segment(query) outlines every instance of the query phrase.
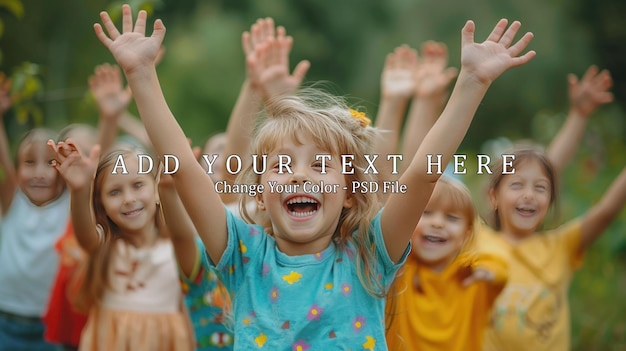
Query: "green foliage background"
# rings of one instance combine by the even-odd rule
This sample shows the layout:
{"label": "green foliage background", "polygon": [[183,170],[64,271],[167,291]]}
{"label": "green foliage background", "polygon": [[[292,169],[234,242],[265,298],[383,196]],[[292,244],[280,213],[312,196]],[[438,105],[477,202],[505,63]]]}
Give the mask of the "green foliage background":
{"label": "green foliage background", "polygon": [[[595,202],[626,163],[625,120],[623,109],[626,99],[626,3],[622,0],[386,0],[309,0],[289,1],[215,0],[211,1],[129,0],[135,9],[141,5],[155,17],[161,17],[169,30],[165,40],[167,53],[159,68],[160,79],[170,106],[188,135],[198,144],[208,136],[224,129],[245,74],[240,36],[257,18],[271,16],[295,38],[291,64],[307,58],[312,64],[307,81],[328,81],[336,93],[349,96],[352,102],[374,116],[378,102],[380,73],[386,54],[404,42],[416,48],[429,38],[448,44],[451,65],[459,67],[460,29],[468,18],[477,23],[476,40],[483,40],[499,18],[517,19],[523,23],[522,29],[536,34],[531,46],[538,56],[529,64],[506,73],[494,83],[483,102],[459,152],[471,155],[484,152],[502,137],[512,140],[531,138],[547,144],[563,121],[567,108],[566,74],[571,72],[580,76],[592,62],[612,71],[616,103],[602,109],[592,117],[578,157],[564,174],[558,222],[581,215]],[[118,10],[121,3],[102,0],[1,0],[22,5],[23,13],[18,17],[0,6],[0,22],[4,29],[0,41],[1,56],[0,70],[13,75],[21,98],[4,122],[13,142],[32,126],[43,125],[58,129],[72,122],[97,123],[97,112],[87,92],[87,79],[96,65],[114,60],[95,37],[92,27],[102,9]],[[587,255],[586,264],[576,276],[571,291],[574,350],[626,350],[626,221],[624,212]],[[484,178],[473,176],[466,178],[478,199],[482,199]]]}

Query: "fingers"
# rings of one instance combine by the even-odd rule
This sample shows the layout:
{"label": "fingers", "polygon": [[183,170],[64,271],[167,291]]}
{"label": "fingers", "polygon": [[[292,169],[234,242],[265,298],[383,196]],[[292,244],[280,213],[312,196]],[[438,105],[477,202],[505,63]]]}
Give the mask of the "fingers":
{"label": "fingers", "polygon": [[521,39],[517,41],[514,45],[509,48],[509,52],[513,58],[513,66],[518,66],[527,62],[535,56],[535,51],[530,51],[520,57],[516,57],[526,48],[533,38],[534,36],[532,32],[527,32]]}
{"label": "fingers", "polygon": [[504,19],[500,19],[486,40],[488,41],[499,42],[503,34],[504,33],[508,23],[508,20],[503,18]]}
{"label": "fingers", "polygon": [[[146,28],[147,12],[143,10],[142,10],[140,11],[139,11],[133,32],[145,35]],[[129,14],[129,18],[131,19],[131,28],[132,26],[132,15]]]}
{"label": "fingers", "polygon": [[599,70],[597,66],[595,65],[591,65],[586,71],[583,76],[581,80],[581,81],[586,82],[591,81],[597,75]]}
{"label": "fingers", "polygon": [[307,60],[303,60],[297,64],[293,72],[293,76],[297,79],[298,83],[299,81],[298,85],[302,82],[308,71],[310,67],[310,62]]}
{"label": "fingers", "polygon": [[532,50],[521,56],[517,57],[513,57],[511,63],[512,61],[511,67],[515,67],[523,65],[530,61],[530,60],[536,56],[536,52]]}
{"label": "fingers", "polygon": [[131,9],[129,5],[125,4],[122,7],[122,33],[125,33],[133,31],[133,22]]}
{"label": "fingers", "polygon": [[469,45],[474,43],[474,39],[475,25],[473,21],[469,20],[468,20],[464,26],[462,30],[462,46],[464,46]]}
{"label": "fingers", "polygon": [[99,39],[104,46],[108,48],[111,45],[112,41],[104,32],[103,28],[102,27],[99,23],[95,23],[94,26],[94,30],[98,39]]}
{"label": "fingers", "polygon": [[90,160],[94,162],[98,162],[100,156],[101,150],[101,148],[99,144],[95,144],[90,151],[89,158]]}
{"label": "fingers", "polygon": [[504,34],[502,36],[499,41],[499,43],[500,43],[506,47],[509,47],[513,41],[514,38],[522,24],[518,21],[514,21],[508,28]]}
{"label": "fingers", "polygon": [[253,51],[253,47],[251,41],[251,36],[249,32],[245,31],[242,34],[242,48],[246,56],[250,55]]}
{"label": "fingers", "polygon": [[160,19],[157,19],[154,23],[153,31],[151,37],[156,38],[158,41],[160,47],[162,43],[165,36],[166,31],[166,27]]}
{"label": "fingers", "polygon": [[[118,38],[120,34],[115,25],[112,21],[108,13],[104,11],[100,13],[100,16],[102,23],[106,29],[106,30],[108,34],[108,38],[110,38],[110,40],[114,40]],[[101,25],[97,24],[95,24],[99,27]],[[98,30],[96,30],[97,35],[98,34]],[[101,34],[104,34],[103,30]]]}

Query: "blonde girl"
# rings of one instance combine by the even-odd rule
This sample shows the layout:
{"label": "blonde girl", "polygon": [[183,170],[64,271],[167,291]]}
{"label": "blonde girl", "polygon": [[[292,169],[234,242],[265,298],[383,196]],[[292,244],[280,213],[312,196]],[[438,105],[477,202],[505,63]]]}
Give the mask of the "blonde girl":
{"label": "blonde girl", "polygon": [[513,174],[503,174],[501,164],[496,165],[490,182],[489,195],[494,211],[494,229],[499,232],[496,236],[491,230],[484,228],[479,232],[481,241],[487,241],[509,253],[509,281],[496,301],[490,327],[486,333],[485,350],[570,350],[570,327],[568,291],[572,276],[576,268],[580,267],[584,253],[620,212],[626,200],[626,169],[621,172],[598,202],[580,217],[570,221],[553,230],[542,230],[542,225],[550,207],[557,199],[557,188],[555,172],[548,158],[537,148],[527,147],[517,149],[510,153],[516,156],[509,171],[515,170]]}
{"label": "blonde girl", "polygon": [[[500,21],[484,44],[473,43],[474,24],[469,20],[463,30],[462,68],[456,88],[447,107],[418,150],[412,163],[399,181],[407,186],[406,194],[391,194],[382,212],[377,210],[375,194],[352,193],[348,188],[353,180],[370,180],[365,158],[375,135],[361,114],[352,112],[339,100],[320,93],[289,96],[269,102],[267,118],[255,134],[251,153],[267,156],[267,168],[256,177],[254,185],[263,185],[266,190],[254,198],[258,208],[267,217],[257,225],[252,225],[236,218],[224,208],[211,180],[196,161],[183,132],[167,106],[159,84],[154,65],[154,58],[165,35],[165,27],[160,20],[155,21],[153,36],[145,37],[146,13],[141,10],[134,25],[129,5],[123,5],[122,34],[117,29],[106,12],[100,14],[108,35],[98,23],[94,28],[99,39],[112,53],[124,71],[132,90],[142,119],[157,154],[176,154],[181,165],[173,177],[176,188],[207,250],[208,257],[222,272],[225,284],[233,294],[235,350],[274,349],[319,350],[325,348],[386,349],[384,334],[384,292],[409,252],[409,242],[417,221],[414,213],[424,208],[439,176],[426,172],[426,154],[441,153],[444,163],[449,160],[466,132],[476,109],[491,82],[507,69],[525,63],[533,57],[533,51],[517,57],[533,37],[530,33],[511,46],[520,24],[515,21],[508,29],[506,20]],[[337,188],[329,192],[305,191],[305,185],[323,183]],[[270,191],[271,185],[292,186],[293,191]]]}
{"label": "blonde girl", "polygon": [[487,326],[493,302],[505,284],[508,273],[506,259],[497,255],[479,254],[474,250],[473,232],[476,216],[476,212],[469,189],[458,181],[443,175],[439,180],[414,232],[412,240],[413,250],[395,281],[388,297],[387,314],[388,327],[387,336],[389,350],[481,350],[484,330]]}
{"label": "blonde girl", "polygon": [[[162,220],[155,178],[156,172],[139,173],[140,150],[129,148],[119,148],[106,155],[98,162],[99,147],[93,148],[89,157],[82,156],[74,142],[70,140],[56,144],[48,142],[58,155],[55,166],[64,179],[71,193],[71,214],[76,238],[89,257],[88,266],[78,296],[78,305],[89,312],[88,321],[82,333],[79,350],[193,350],[193,334],[181,304],[182,297],[172,245],[167,236],[167,230]],[[143,170],[148,169],[147,159],[141,158]]]}

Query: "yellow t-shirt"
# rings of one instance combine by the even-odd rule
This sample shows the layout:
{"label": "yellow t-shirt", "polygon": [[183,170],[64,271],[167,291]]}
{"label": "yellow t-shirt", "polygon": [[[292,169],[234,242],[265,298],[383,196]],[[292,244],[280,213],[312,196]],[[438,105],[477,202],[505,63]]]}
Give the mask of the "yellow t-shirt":
{"label": "yellow t-shirt", "polygon": [[542,351],[570,350],[570,324],[568,290],[573,272],[582,262],[582,256],[579,252],[581,221],[574,220],[554,230],[536,234],[513,246],[491,230],[486,228],[477,232],[478,240],[498,245],[509,251],[509,279],[507,285],[496,300],[490,325],[485,333],[484,351],[504,350],[509,351],[523,350]]}
{"label": "yellow t-shirt", "polygon": [[[394,287],[389,293],[387,307],[387,343],[390,351],[411,350],[427,351],[436,350],[453,351],[457,350],[470,351],[481,349],[484,330],[486,328],[494,300],[505,284],[507,271],[506,260],[496,256],[484,254],[478,255],[465,253],[461,255],[442,272],[437,273],[419,264],[415,257],[411,254],[394,283]],[[487,269],[494,273],[497,278],[491,283],[480,281],[463,288],[461,281],[473,268],[479,267]],[[417,275],[420,287],[415,286],[414,279]]]}

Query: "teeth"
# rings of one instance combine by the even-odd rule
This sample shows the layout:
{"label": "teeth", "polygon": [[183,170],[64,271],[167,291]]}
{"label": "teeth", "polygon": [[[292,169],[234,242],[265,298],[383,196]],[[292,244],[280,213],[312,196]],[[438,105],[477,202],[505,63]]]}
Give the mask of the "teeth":
{"label": "teeth", "polygon": [[301,197],[295,197],[288,200],[287,204],[291,204],[310,203],[317,204],[318,202],[312,198],[300,196]]}
{"label": "teeth", "polygon": [[447,240],[438,237],[430,236],[428,236],[428,235],[424,237],[427,241],[431,242],[435,242],[439,243],[444,242]]}
{"label": "teeth", "polygon": [[313,215],[316,211],[299,212],[291,211],[290,210],[290,214],[295,217],[304,217]]}

